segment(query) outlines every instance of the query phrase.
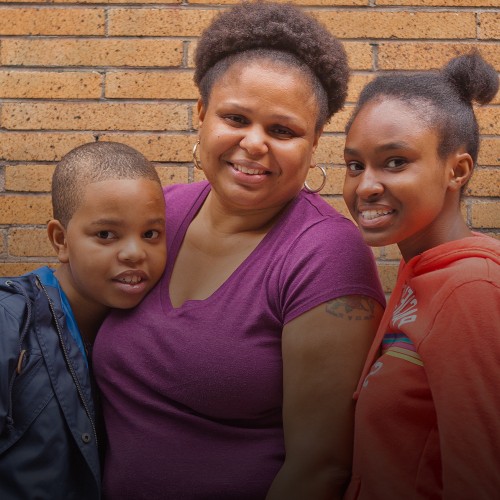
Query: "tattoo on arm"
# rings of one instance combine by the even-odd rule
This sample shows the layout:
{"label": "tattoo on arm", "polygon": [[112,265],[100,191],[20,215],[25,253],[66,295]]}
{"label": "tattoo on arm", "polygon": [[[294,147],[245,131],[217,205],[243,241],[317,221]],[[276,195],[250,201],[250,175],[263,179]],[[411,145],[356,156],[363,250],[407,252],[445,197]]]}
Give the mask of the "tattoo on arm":
{"label": "tattoo on arm", "polygon": [[375,304],[373,300],[369,298],[361,296],[345,296],[332,300],[326,304],[326,311],[334,316],[344,319],[357,321],[362,320],[369,320],[374,318],[374,314]]}

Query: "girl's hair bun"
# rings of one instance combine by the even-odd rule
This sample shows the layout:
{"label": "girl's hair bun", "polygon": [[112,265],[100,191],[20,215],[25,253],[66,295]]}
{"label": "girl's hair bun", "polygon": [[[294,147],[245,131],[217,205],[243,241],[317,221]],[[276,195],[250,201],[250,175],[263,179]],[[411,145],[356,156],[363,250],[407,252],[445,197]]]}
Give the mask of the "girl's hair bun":
{"label": "girl's hair bun", "polygon": [[488,63],[483,59],[477,50],[470,53],[459,56],[451,60],[443,67],[442,72],[463,100],[471,104],[474,102],[481,104],[488,104],[495,96],[499,87],[499,79],[496,70]]}

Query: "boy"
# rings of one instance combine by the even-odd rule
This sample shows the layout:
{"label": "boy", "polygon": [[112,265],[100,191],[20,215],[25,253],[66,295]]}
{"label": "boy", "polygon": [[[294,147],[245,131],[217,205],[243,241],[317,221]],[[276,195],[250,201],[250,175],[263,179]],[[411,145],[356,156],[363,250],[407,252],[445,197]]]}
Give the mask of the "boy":
{"label": "boy", "polygon": [[138,304],[162,274],[166,259],[164,199],[159,178],[152,164],[134,149],[119,143],[88,143],[71,151],[58,163],[53,176],[52,199],[54,218],[48,222],[48,236],[61,264],[55,271],[44,267],[18,278],[0,278],[0,496],[3,500],[24,498],[57,499],[98,499],[100,495],[99,433],[89,371],[90,350],[97,331],[109,308],[131,308]]}

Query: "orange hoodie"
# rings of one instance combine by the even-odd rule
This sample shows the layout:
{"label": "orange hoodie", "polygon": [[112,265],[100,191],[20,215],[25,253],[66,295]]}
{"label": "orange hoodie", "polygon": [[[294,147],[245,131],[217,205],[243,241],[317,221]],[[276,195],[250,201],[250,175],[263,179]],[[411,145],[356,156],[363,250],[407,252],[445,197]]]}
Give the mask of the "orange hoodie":
{"label": "orange hoodie", "polygon": [[447,243],[431,249],[400,265],[397,283],[368,356],[357,392],[353,477],[345,498],[365,500],[404,500],[419,499],[488,500],[500,498],[500,241],[477,234],[471,237]]}

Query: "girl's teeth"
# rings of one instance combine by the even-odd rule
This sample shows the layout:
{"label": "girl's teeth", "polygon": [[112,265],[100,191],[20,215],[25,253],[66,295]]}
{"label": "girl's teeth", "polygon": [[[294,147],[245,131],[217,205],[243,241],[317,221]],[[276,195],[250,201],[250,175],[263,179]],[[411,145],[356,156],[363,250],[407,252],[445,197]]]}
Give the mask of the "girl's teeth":
{"label": "girl's teeth", "polygon": [[380,211],[374,210],[369,210],[365,211],[362,211],[361,214],[362,217],[367,220],[371,220],[376,218],[379,217],[390,214],[393,211],[391,210]]}

